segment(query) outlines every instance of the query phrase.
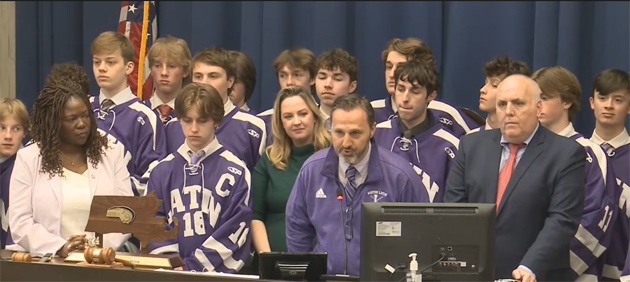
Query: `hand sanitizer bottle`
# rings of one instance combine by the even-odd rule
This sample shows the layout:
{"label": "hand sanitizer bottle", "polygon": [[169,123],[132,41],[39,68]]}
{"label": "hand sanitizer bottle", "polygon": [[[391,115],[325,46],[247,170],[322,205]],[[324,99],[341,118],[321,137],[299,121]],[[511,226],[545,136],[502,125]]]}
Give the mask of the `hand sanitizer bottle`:
{"label": "hand sanitizer bottle", "polygon": [[422,275],[417,273],[418,269],[418,263],[416,259],[417,254],[416,253],[412,253],[408,255],[411,259],[411,260],[409,268],[409,272],[407,274],[407,282],[421,282],[422,280]]}

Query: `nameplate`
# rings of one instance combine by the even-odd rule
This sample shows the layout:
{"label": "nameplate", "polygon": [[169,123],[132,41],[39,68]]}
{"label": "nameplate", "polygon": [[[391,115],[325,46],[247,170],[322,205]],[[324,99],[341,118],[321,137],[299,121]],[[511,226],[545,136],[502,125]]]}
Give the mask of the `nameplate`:
{"label": "nameplate", "polygon": [[[176,256],[152,255],[132,255],[127,253],[123,254],[117,253],[115,257],[118,259],[129,261],[137,267],[160,268],[164,268],[171,269],[176,267],[183,266],[184,264],[180,257]],[[73,252],[68,255],[68,257],[63,261],[68,262],[86,262],[84,257],[84,253],[80,252]]]}
{"label": "nameplate", "polygon": [[182,271],[176,270],[158,269],[154,270],[156,271],[160,271],[179,274],[194,275],[200,275],[219,278],[233,279],[237,279],[241,280],[245,279],[250,280],[258,280],[261,278],[257,275],[236,274],[222,273],[211,271]]}

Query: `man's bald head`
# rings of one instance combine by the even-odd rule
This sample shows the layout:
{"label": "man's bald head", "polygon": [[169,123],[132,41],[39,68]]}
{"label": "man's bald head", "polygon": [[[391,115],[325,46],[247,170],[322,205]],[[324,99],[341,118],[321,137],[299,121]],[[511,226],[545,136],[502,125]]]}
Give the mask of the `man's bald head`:
{"label": "man's bald head", "polygon": [[519,74],[515,74],[507,77],[499,84],[497,92],[497,117],[498,117],[502,134],[509,143],[518,144],[524,142],[534,131],[538,123],[538,117],[541,107],[540,97],[541,91],[537,83],[529,77]]}
{"label": "man's bald head", "polygon": [[501,91],[501,89],[507,90],[511,88],[520,89],[530,94],[534,102],[537,102],[540,98],[541,91],[539,86],[536,81],[527,76],[520,74],[514,74],[505,78],[499,85],[497,91]]}

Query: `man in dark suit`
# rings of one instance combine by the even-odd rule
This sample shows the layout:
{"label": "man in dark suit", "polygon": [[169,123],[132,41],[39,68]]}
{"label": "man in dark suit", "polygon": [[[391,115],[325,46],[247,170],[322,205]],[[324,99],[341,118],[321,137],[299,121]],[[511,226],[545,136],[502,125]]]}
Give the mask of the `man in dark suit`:
{"label": "man in dark suit", "polygon": [[526,282],[539,281],[571,281],[569,262],[569,243],[577,230],[583,208],[584,194],[584,160],[586,156],[583,147],[573,140],[557,135],[540,125],[537,118],[541,109],[540,95],[541,91],[537,84],[527,76],[516,74],[506,78],[499,86],[497,97],[497,115],[499,119],[500,129],[482,131],[464,136],[460,141],[459,150],[447,181],[444,202],[497,203],[495,274],[496,279],[512,278]]}

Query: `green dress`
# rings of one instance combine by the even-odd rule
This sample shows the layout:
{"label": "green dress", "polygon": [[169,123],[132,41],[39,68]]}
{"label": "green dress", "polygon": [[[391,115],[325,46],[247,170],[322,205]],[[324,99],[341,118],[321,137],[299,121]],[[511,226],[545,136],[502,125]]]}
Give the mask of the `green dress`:
{"label": "green dress", "polygon": [[282,170],[277,169],[270,161],[266,153],[261,158],[254,168],[254,172],[252,177],[253,209],[253,219],[262,221],[265,225],[270,246],[271,251],[286,252],[285,210],[288,199],[299,171],[306,160],[309,157],[314,153],[314,145],[310,144],[302,147],[293,147],[286,168]]}

